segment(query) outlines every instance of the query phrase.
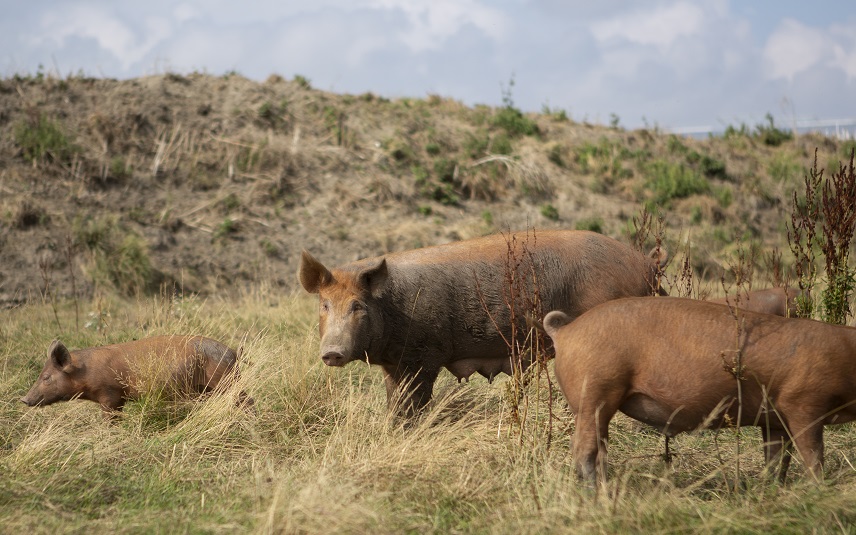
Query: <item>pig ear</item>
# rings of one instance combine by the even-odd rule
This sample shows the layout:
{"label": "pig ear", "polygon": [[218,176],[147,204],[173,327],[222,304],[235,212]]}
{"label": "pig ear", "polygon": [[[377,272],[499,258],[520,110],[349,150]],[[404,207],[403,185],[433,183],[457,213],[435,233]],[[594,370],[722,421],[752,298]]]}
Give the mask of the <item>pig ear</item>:
{"label": "pig ear", "polygon": [[60,340],[54,340],[50,346],[48,352],[48,356],[51,360],[56,368],[63,369],[71,363],[71,357],[69,351]]}
{"label": "pig ear", "polygon": [[385,258],[382,258],[376,265],[368,267],[359,273],[358,278],[359,287],[369,292],[373,296],[377,296],[381,291],[388,277],[388,270]]}
{"label": "pig ear", "polygon": [[662,268],[666,266],[668,259],[668,252],[664,247],[660,246],[656,246],[652,248],[648,255],[652,260]]}
{"label": "pig ear", "polygon": [[303,288],[310,293],[318,293],[321,287],[330,283],[333,279],[332,275],[328,269],[310,254],[304,250],[301,257],[301,261],[298,273],[298,277]]}

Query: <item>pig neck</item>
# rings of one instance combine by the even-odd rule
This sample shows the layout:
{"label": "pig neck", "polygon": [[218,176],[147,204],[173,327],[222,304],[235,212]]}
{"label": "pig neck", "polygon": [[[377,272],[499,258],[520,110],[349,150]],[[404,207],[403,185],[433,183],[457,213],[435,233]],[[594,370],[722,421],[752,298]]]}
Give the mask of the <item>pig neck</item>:
{"label": "pig neck", "polygon": [[77,377],[73,379],[76,391],[81,393],[80,398],[86,400],[100,402],[106,393],[120,392],[126,396],[133,395],[136,391],[129,385],[130,379],[130,373],[126,359],[122,356],[116,359],[114,354],[104,351],[92,351],[90,348],[71,352],[73,362],[77,365],[78,369],[75,373]]}

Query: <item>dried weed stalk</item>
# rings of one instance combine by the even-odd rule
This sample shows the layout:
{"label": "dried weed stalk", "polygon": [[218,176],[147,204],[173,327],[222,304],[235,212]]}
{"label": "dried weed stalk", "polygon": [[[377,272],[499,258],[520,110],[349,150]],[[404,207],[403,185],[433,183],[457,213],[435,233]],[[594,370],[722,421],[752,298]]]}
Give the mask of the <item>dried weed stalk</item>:
{"label": "dried weed stalk", "polygon": [[[817,225],[820,214],[820,204],[818,196],[823,179],[823,169],[817,170],[817,151],[816,149],[813,165],[808,174],[804,176],[804,198],[800,199],[795,191],[792,198],[792,208],[791,223],[787,231],[788,242],[795,259],[795,270],[801,296],[808,296],[816,283],[818,274],[815,262],[815,249],[818,244]],[[814,310],[813,300],[802,297],[797,298],[796,317],[807,318],[812,317]]]}
{"label": "dried weed stalk", "polygon": [[856,271],[849,266],[849,253],[856,223],[856,173],[854,173],[854,149],[851,153],[849,165],[839,164],[839,171],[833,174],[822,186],[823,239],[820,244],[826,263],[827,286],[822,295],[822,303],[823,319],[830,323],[844,325],[850,312],[849,299],[856,283]]}
{"label": "dried weed stalk", "polygon": [[[740,424],[742,420],[743,382],[746,378],[746,371],[743,362],[743,344],[745,329],[745,319],[740,305],[743,298],[751,289],[751,283],[757,252],[756,247],[750,247],[748,256],[738,237],[738,245],[734,261],[730,262],[728,267],[733,277],[733,283],[726,283],[725,273],[721,277],[721,283],[726,295],[726,303],[734,320],[735,331],[734,348],[729,350],[723,350],[720,354],[725,370],[735,378],[737,390],[737,416],[734,424],[735,450],[735,462],[734,489],[738,489],[741,470],[740,462],[741,458],[741,445]],[[729,294],[730,288],[734,288],[733,293]]]}
{"label": "dried weed stalk", "polygon": [[765,271],[768,275],[772,286],[777,287],[787,287],[789,283],[789,274],[785,272],[782,260],[782,254],[778,247],[774,247],[771,251],[766,252],[762,255],[761,259]]}
{"label": "dried weed stalk", "polygon": [[[802,295],[797,300],[797,317],[811,317],[815,311],[814,302],[809,296],[819,277],[816,262],[817,250],[824,256],[826,286],[821,295],[820,317],[825,321],[836,324],[846,324],[850,312],[849,301],[856,285],[856,270],[849,266],[849,254],[856,224],[856,173],[854,169],[854,151],[852,151],[849,165],[839,165],[839,170],[824,181],[823,177],[824,169],[818,169],[816,148],[812,167],[804,180],[805,192],[802,199],[794,191],[793,200],[792,224],[788,230],[788,240],[796,261],[795,266]],[[816,231],[819,223],[821,234]]]}
{"label": "dried weed stalk", "polygon": [[[645,254],[646,245],[651,236],[654,241],[654,247],[650,254],[655,260],[660,258],[664,251],[663,243],[665,236],[665,219],[661,213],[657,214],[656,219],[644,205],[638,218],[634,215],[632,222],[634,229],[629,238],[635,249]],[[660,291],[666,278],[665,273],[666,264],[656,261],[654,277],[651,284],[652,296],[660,295]]]}
{"label": "dried weed stalk", "polygon": [[[545,332],[532,326],[520,327],[531,323],[527,319],[543,317],[544,313],[540,291],[539,277],[543,267],[535,258],[532,252],[538,242],[534,229],[521,242],[515,234],[507,238],[507,253],[503,275],[504,279],[502,298],[509,312],[510,335],[503,338],[509,349],[512,371],[511,379],[506,385],[504,400],[510,411],[513,424],[519,433],[519,443],[524,444],[526,426],[533,425],[533,441],[546,432],[546,445],[548,449],[552,441],[554,416],[555,389],[548,366],[550,342]],[[530,387],[534,378],[535,382],[534,393]],[[489,312],[482,296],[482,301],[485,311]]]}

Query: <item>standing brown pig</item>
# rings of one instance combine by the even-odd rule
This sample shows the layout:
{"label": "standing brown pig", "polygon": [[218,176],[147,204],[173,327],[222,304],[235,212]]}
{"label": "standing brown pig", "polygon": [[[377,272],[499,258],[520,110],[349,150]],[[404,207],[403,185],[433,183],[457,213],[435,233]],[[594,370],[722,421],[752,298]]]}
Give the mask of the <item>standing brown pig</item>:
{"label": "standing brown pig", "polygon": [[427,403],[440,369],[445,367],[460,380],[477,372],[489,379],[501,372],[512,373],[508,344],[512,328],[508,276],[515,271],[523,285],[517,289],[516,328],[525,329],[524,295],[535,295],[536,287],[542,310],[560,309],[573,317],[602,302],[620,297],[652,295],[658,262],[609,237],[594,232],[553,230],[490,236],[358,261],[330,270],[304,250],[298,275],[304,290],[319,294],[320,310],[321,359],[329,366],[341,366],[356,359],[383,366],[389,405],[409,415]]}
{"label": "standing brown pig", "polygon": [[[128,400],[136,399],[140,396],[139,387],[142,380],[152,380],[159,384],[168,385],[181,393],[200,393],[212,390],[224,380],[230,380],[234,374],[237,358],[235,351],[215,340],[199,336],[158,336],[130,342],[70,351],[58,340],[54,340],[48,351],[47,360],[39,377],[21,401],[29,406],[44,406],[78,397],[99,403],[105,412],[120,411]],[[241,400],[252,401],[241,392]]]}
{"label": "standing brown pig", "polygon": [[[783,481],[789,464],[791,440],[814,477],[822,477],[823,425],[856,420],[856,329],[804,319],[787,319],[772,315],[741,311],[734,313],[729,307],[702,301],[674,298],[646,299],[627,298],[602,304],[572,321],[563,311],[549,312],[543,324],[556,347],[555,374],[569,406],[576,415],[574,455],[578,475],[593,480],[597,472],[605,474],[608,424],[617,410],[658,429],[668,436],[697,429],[732,425],[761,427],[765,456],[769,469],[781,461],[779,476]],[[740,399],[738,400],[738,375],[740,379]]]}
{"label": "standing brown pig", "polygon": [[743,310],[776,315],[784,317],[796,317],[797,306],[796,299],[802,293],[799,289],[791,287],[773,287],[764,289],[755,290],[739,295],[739,299],[735,296],[712,299],[708,302],[738,306]]}

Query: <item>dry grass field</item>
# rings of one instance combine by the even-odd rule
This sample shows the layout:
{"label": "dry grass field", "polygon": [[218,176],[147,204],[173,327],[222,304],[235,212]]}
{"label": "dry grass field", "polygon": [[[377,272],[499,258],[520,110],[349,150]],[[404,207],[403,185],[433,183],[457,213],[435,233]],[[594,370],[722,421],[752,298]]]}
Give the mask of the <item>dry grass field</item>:
{"label": "dry grass field", "polygon": [[[457,382],[444,371],[432,409],[413,428],[401,429],[388,418],[381,371],[356,362],[343,369],[326,368],[317,357],[315,301],[301,295],[272,296],[267,287],[233,300],[197,299],[86,302],[82,306],[104,320],[65,337],[71,348],[167,333],[202,332],[244,349],[241,383],[222,396],[171,403],[152,396],[129,404],[117,423],[106,422],[95,402],[75,401],[32,410],[17,401],[42,367],[45,350],[57,331],[51,306],[34,304],[4,312],[0,326],[0,471],[0,522],[7,533],[144,532],[177,533],[362,533],[723,532],[850,532],[856,520],[856,430],[849,426],[827,428],[826,481],[815,486],[797,462],[785,486],[761,480],[762,457],[758,430],[746,427],[737,438],[733,430],[682,435],[673,441],[674,461],[669,467],[662,460],[662,437],[620,416],[612,423],[610,483],[596,493],[576,480],[571,468],[568,430],[574,421],[557,398],[550,442],[543,383],[527,390],[528,412],[523,422],[514,423],[505,394],[509,380]],[[253,411],[234,406],[237,389],[243,387],[257,400]],[[73,307],[65,305],[58,312],[62,326],[73,325]]]}
{"label": "dry grass field", "polygon": [[[428,412],[405,429],[387,414],[382,372],[361,362],[330,369],[318,359],[317,300],[298,291],[294,272],[304,247],[328,264],[512,229],[569,228],[596,230],[630,243],[644,206],[664,217],[641,247],[650,248],[658,229],[671,256],[666,283],[673,295],[714,296],[800,277],[787,240],[795,193],[802,195],[816,149],[819,167],[836,171],[856,144],[815,135],[794,137],[774,124],[734,126],[725,136],[700,141],[671,136],[655,127],[633,131],[578,122],[558,109],[522,115],[508,98],[505,108],[468,107],[443,96],[389,100],[373,95],[338,95],[317,91],[302,77],[253,82],[238,75],[166,75],[121,81],[72,77],[61,79],[40,75],[0,80],[0,439],[0,532],[7,533],[676,533],[852,533],[856,528],[856,427],[827,427],[825,481],[814,485],[796,460],[784,486],[764,480],[760,433],[754,428],[682,435],[672,441],[673,463],[664,463],[662,436],[620,415],[611,423],[609,482],[597,491],[577,481],[572,471],[570,437],[575,422],[557,391],[546,382],[552,363],[529,384],[515,403],[509,377],[460,383],[443,371]],[[37,377],[52,339],[59,338],[71,349],[121,342],[157,334],[203,334],[242,349],[240,384],[219,396],[170,402],[155,389],[109,423],[94,402],[77,401],[30,409],[18,401]],[[234,405],[241,388],[257,401],[250,411]],[[830,285],[820,273],[816,290]],[[820,247],[814,262],[823,271]]]}

